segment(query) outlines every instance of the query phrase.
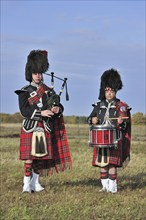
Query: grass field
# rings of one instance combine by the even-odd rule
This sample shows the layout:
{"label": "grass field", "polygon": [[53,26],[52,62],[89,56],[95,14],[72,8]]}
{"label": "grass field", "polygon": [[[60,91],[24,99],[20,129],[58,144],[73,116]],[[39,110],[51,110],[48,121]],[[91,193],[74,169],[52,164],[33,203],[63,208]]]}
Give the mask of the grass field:
{"label": "grass field", "polygon": [[20,125],[14,124],[6,125],[2,123],[1,128],[0,148],[1,152],[1,201],[0,199],[1,214],[0,219],[3,220],[59,220],[146,220],[146,127],[132,126],[132,132],[131,155],[131,160],[128,166],[123,170],[118,171],[118,194],[104,193],[100,193],[99,190],[101,187],[99,177],[99,169],[91,166],[92,156],[92,148],[88,147],[88,125],[66,125],[69,143],[72,156],[73,165],[72,169],[59,174],[55,174],[50,177],[41,177],[41,182],[44,187],[45,185],[45,191],[38,193],[26,194],[21,194],[22,190],[23,168],[23,162],[19,160],[19,135]]}

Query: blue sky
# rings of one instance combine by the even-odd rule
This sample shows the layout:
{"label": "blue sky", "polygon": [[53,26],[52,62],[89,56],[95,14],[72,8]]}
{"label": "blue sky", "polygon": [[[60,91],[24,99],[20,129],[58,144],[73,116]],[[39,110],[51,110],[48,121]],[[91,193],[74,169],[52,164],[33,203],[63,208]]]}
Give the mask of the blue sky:
{"label": "blue sky", "polygon": [[[145,24],[146,15],[145,8],[145,1],[89,1],[26,1],[22,0],[12,1],[2,0],[1,3],[1,112],[6,113],[15,113],[19,111],[18,104],[18,99],[14,91],[28,84],[25,80],[25,66],[27,57],[30,51],[34,49],[44,49],[48,51],[48,56],[50,67],[48,73],[54,72],[56,76],[63,78],[68,77],[68,89],[70,100],[65,101],[65,89],[61,96],[61,101],[65,108],[64,115],[69,115],[88,116],[92,110],[92,104],[98,101],[100,85],[100,78],[103,72],[110,68],[118,69],[121,75],[124,86],[122,90],[117,93],[117,97],[126,102],[132,107],[132,114],[139,112],[146,113],[145,98],[146,86],[145,67],[145,37],[146,39]],[[62,82],[55,79],[55,89],[58,94],[62,83]],[[50,85],[50,76],[44,76],[45,83]]]}

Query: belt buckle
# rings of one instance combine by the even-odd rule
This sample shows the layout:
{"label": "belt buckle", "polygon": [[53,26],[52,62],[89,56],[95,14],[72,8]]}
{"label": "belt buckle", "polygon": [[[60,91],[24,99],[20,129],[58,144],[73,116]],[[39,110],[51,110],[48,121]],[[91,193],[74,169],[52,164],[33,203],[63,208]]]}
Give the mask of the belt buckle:
{"label": "belt buckle", "polygon": [[37,95],[36,91],[32,91],[34,92],[30,93],[30,96],[33,97]]}

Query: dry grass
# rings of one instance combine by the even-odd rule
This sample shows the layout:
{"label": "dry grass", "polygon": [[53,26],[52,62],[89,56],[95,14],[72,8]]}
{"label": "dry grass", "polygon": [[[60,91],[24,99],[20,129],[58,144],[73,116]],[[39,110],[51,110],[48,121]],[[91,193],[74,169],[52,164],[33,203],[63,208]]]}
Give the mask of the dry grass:
{"label": "dry grass", "polygon": [[[131,160],[127,168],[118,172],[118,182],[119,190],[117,194],[99,193],[100,186],[99,173],[99,169],[91,166],[92,154],[92,148],[88,147],[88,125],[66,125],[73,162],[73,169],[60,174],[56,174],[48,178],[41,177],[41,182],[45,187],[45,191],[39,193],[29,194],[21,194],[22,189],[23,167],[23,162],[19,160],[19,138],[0,138],[1,154],[1,199],[0,203],[1,207],[1,220],[15,220],[19,219],[26,220],[50,220],[48,219],[57,220],[99,220],[126,220],[142,220],[146,219],[146,214],[145,210],[146,204],[146,148],[144,138],[146,134],[145,128],[134,126],[132,130]],[[2,134],[12,134],[15,127],[15,133],[19,132],[20,126],[12,126],[11,128],[3,125],[5,129]]]}

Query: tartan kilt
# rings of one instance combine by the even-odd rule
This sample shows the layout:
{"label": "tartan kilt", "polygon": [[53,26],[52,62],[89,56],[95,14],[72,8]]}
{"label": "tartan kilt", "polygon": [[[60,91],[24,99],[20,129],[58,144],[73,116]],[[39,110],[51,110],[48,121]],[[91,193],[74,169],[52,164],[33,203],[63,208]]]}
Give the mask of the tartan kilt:
{"label": "tartan kilt", "polygon": [[[52,169],[55,168],[56,172],[61,171],[62,171],[68,167],[70,168],[71,166],[71,156],[67,138],[63,117],[59,117],[61,118],[55,118],[54,121],[53,128],[51,133],[49,133],[44,129],[47,144],[47,148],[48,154],[42,157],[36,157],[31,155],[32,138],[33,132],[27,133],[22,129],[24,128],[21,129],[20,140],[20,160],[33,160],[32,167],[41,170],[43,174],[45,171],[45,175],[50,175],[51,172],[52,174]],[[38,126],[44,128],[43,123],[39,122]]]}
{"label": "tartan kilt", "polygon": [[[118,142],[118,146],[117,148],[113,147],[110,147],[109,150],[109,164],[114,165],[117,167],[126,167],[130,160],[130,140],[129,136],[123,136],[123,139]],[[96,158],[98,158],[98,148],[94,147],[93,152],[93,156],[92,165],[95,166],[99,166],[97,165],[96,164]]]}

